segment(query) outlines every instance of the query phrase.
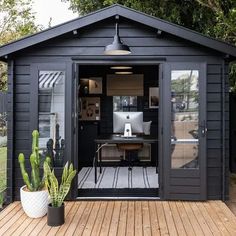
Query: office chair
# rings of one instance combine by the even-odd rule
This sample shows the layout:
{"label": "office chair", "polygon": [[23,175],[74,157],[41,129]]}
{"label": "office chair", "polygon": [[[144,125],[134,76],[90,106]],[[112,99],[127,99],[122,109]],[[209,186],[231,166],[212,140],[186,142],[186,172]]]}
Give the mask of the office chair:
{"label": "office chair", "polygon": [[127,169],[132,170],[132,165],[131,154],[133,151],[137,151],[143,148],[143,143],[120,143],[116,145],[119,150],[125,151],[125,160],[127,155],[128,157],[128,162],[129,168]]}

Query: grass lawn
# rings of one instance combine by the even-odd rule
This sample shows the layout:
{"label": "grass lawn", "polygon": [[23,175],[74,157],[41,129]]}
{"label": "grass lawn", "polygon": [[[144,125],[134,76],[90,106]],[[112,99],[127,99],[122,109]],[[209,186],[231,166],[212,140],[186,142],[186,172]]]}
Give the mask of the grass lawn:
{"label": "grass lawn", "polygon": [[6,170],[7,154],[7,147],[1,147],[0,150],[0,190],[5,188],[6,186]]}

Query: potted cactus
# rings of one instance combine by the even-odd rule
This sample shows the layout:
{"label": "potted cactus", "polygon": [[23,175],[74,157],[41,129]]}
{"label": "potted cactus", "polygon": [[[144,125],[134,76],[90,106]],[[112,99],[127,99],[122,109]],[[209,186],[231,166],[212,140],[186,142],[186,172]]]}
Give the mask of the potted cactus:
{"label": "potted cactus", "polygon": [[65,223],[64,214],[64,200],[68,193],[70,189],[71,185],[71,183],[76,174],[76,171],[71,163],[69,167],[68,161],[65,165],[63,170],[61,183],[59,187],[58,181],[54,173],[54,170],[51,170],[49,165],[48,162],[44,162],[45,183],[48,190],[50,196],[51,202],[48,206],[47,223],[50,226],[59,226]]}
{"label": "potted cactus", "polygon": [[[40,158],[38,148],[39,133],[36,129],[32,133],[33,140],[32,141],[32,154],[30,155],[31,173],[31,179],[25,169],[25,158],[23,153],[19,153],[18,159],[20,166],[21,172],[25,185],[21,187],[20,192],[21,203],[24,210],[27,215],[32,218],[38,218],[44,216],[47,212],[47,207],[49,200],[49,195],[47,190],[45,186],[44,176],[40,179]],[[50,165],[50,159],[48,156],[45,161]]]}

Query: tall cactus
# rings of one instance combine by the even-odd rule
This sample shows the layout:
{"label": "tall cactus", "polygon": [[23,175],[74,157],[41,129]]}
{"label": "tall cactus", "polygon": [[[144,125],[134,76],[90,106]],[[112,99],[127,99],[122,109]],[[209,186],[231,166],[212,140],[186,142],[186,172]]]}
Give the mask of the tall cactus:
{"label": "tall cactus", "polygon": [[[32,138],[33,136],[32,143],[32,154],[30,155],[31,173],[31,180],[29,177],[28,173],[26,172],[25,165],[25,158],[23,153],[20,153],[18,157],[18,159],[20,166],[21,172],[24,182],[26,185],[29,191],[38,191],[44,188],[45,186],[45,179],[44,175],[42,179],[40,179],[40,158],[38,145],[39,141],[39,132],[36,130],[35,129],[32,133]],[[46,162],[49,164],[50,164],[50,159],[48,156],[45,161]]]}
{"label": "tall cactus", "polygon": [[55,207],[60,207],[62,204],[64,200],[70,189],[71,183],[76,174],[76,170],[73,169],[73,165],[72,164],[68,165],[68,161],[64,167],[62,176],[62,180],[60,186],[59,186],[57,178],[55,177],[54,170],[51,170],[49,165],[46,161],[44,163],[45,182],[47,189],[48,187],[49,194],[52,202],[52,206]]}

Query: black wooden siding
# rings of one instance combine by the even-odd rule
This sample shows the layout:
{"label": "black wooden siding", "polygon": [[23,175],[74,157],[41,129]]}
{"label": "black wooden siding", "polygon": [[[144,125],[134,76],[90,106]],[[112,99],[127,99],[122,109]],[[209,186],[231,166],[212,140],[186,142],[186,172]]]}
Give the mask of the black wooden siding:
{"label": "black wooden siding", "polygon": [[[207,123],[208,127],[207,142],[207,194],[209,199],[220,199],[222,191],[221,179],[222,167],[221,163],[222,149],[221,145],[222,123],[221,119],[222,115],[221,99],[222,77],[221,71],[222,67],[222,56],[216,52],[181,39],[164,33],[158,37],[156,30],[128,21],[120,24],[120,34],[124,42],[128,44],[132,51],[132,55],[128,58],[140,58],[147,56],[165,58],[167,62],[203,62],[207,63]],[[30,74],[30,68],[33,63],[44,63],[70,61],[72,57],[90,57],[100,56],[100,58],[110,58],[103,55],[104,46],[112,42],[112,38],[114,34],[114,27],[108,19],[107,21],[79,30],[77,35],[69,34],[63,35],[53,40],[47,41],[15,55],[15,71],[14,80],[15,90],[14,94],[15,98],[14,119],[14,160],[15,166],[13,179],[15,200],[19,198],[19,189],[23,182],[21,178],[17,157],[20,151],[26,153],[27,159],[30,152],[30,114],[29,110],[30,104],[30,84],[33,79]],[[173,186],[178,185],[178,181],[172,181]],[[9,150],[9,162],[13,150]],[[9,139],[9,145],[13,141]],[[226,145],[228,149],[228,138]],[[11,177],[8,172],[8,179]],[[9,132],[10,137],[13,134]],[[196,179],[196,185],[199,180]],[[226,135],[229,135],[227,130]],[[226,100],[228,103],[228,96]],[[228,152],[226,158],[228,159]],[[226,116],[228,120],[227,112]]]}
{"label": "black wooden siding", "polygon": [[228,199],[229,197],[229,186],[230,182],[229,169],[230,153],[230,149],[229,145],[230,141],[229,139],[230,135],[230,113],[229,115],[230,110],[229,105],[230,107],[229,100],[229,92],[230,88],[229,81],[229,67],[228,63],[225,63],[223,73],[224,71],[225,81],[225,94],[224,92],[225,100],[225,136],[223,137],[225,140],[225,174],[225,199]]}

